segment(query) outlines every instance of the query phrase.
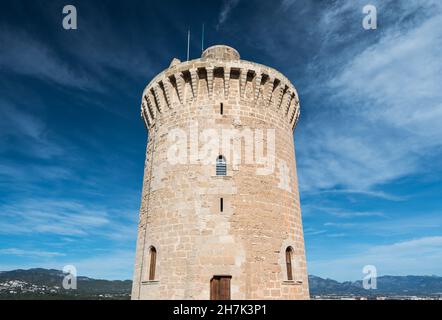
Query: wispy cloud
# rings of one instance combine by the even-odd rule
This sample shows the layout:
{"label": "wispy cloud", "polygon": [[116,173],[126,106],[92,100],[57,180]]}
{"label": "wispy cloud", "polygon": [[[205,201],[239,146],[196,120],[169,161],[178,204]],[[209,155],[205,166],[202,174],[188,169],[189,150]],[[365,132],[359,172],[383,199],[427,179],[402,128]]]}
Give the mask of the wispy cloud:
{"label": "wispy cloud", "polygon": [[[442,218],[439,213],[426,213],[414,212],[414,216],[405,215],[401,216],[397,213],[391,212],[389,216],[381,215],[382,219],[377,218],[377,216],[370,213],[358,215],[352,215],[351,211],[346,211],[349,215],[339,216],[331,214],[324,217],[326,222],[323,223],[324,233],[332,230],[343,229],[347,231],[352,231],[353,235],[356,239],[363,236],[369,236],[374,239],[382,238],[403,237],[412,234],[418,234],[433,235],[439,231],[442,227]],[[332,217],[336,217],[334,220]]]}
{"label": "wispy cloud", "polygon": [[367,190],[347,189],[345,188],[341,189],[337,189],[331,188],[329,189],[324,189],[314,190],[308,189],[304,191],[304,194],[316,196],[320,195],[329,194],[333,194],[337,195],[342,194],[349,194],[360,195],[374,198],[378,198],[393,201],[404,201],[408,198],[405,196],[399,196],[387,193],[388,192],[373,190]]}
{"label": "wispy cloud", "polygon": [[62,270],[65,265],[72,265],[76,267],[78,276],[86,276],[98,279],[121,280],[132,279],[132,275],[134,260],[134,248],[127,250],[119,250],[121,249],[112,250],[105,254],[94,253],[96,254],[80,258],[60,257],[53,257],[54,259],[48,260],[46,256],[35,257],[42,259],[32,262],[17,264],[7,264],[0,262],[0,270],[3,271],[18,269],[43,268]]}
{"label": "wispy cloud", "polygon": [[52,48],[45,44],[33,38],[27,32],[15,30],[14,31],[4,28],[0,28],[0,45],[2,48],[2,53],[0,56],[0,69],[38,78],[44,80],[70,87],[75,87],[81,89],[99,89],[99,84],[88,77],[87,73],[82,72],[80,68],[74,68],[60,58]]}
{"label": "wispy cloud", "polygon": [[219,28],[225,23],[233,9],[239,5],[240,0],[223,0],[222,6],[218,18],[218,23],[217,28]]}
{"label": "wispy cloud", "polygon": [[[306,244],[314,249],[322,241],[319,258],[309,261],[310,272],[330,276],[339,275],[346,281],[348,272],[359,278],[364,263],[379,264],[379,273],[438,273],[439,231],[442,225],[440,212],[429,212],[425,207],[412,213],[407,201],[413,201],[417,187],[386,188],[402,178],[418,174],[419,178],[438,179],[433,173],[423,171],[439,164],[427,158],[432,156],[441,157],[442,89],[442,65],[440,57],[442,33],[441,2],[437,0],[386,1],[372,0],[379,12],[379,30],[366,32],[361,27],[363,0],[340,2],[285,0],[277,2],[261,2],[258,7],[235,0],[224,0],[219,11],[213,13],[216,24],[238,41],[244,56],[262,53],[263,63],[275,66],[290,78],[298,89],[301,99],[302,117],[296,132],[297,157],[303,206]],[[33,266],[60,268],[67,263],[78,265],[80,274],[119,278],[132,271],[136,224],[139,196],[120,175],[142,175],[142,168],[134,166],[130,159],[143,156],[116,150],[109,151],[108,143],[114,146],[131,141],[126,149],[137,149],[132,136],[113,141],[92,136],[87,129],[81,138],[73,132],[77,140],[61,141],[65,129],[45,122],[43,112],[30,108],[36,99],[29,99],[33,88],[43,104],[57,95],[50,91],[39,92],[40,87],[60,87],[63,94],[82,101],[82,105],[100,105],[107,110],[109,100],[118,101],[120,95],[142,86],[151,75],[164,67],[154,62],[170,55],[165,53],[173,45],[165,30],[173,26],[170,34],[176,36],[182,28],[182,20],[172,16],[164,16],[163,22],[145,25],[135,20],[158,21],[146,18],[146,12],[135,6],[134,20],[122,20],[119,28],[115,28],[111,5],[84,4],[81,16],[81,31],[70,34],[26,29],[32,24],[17,24],[16,29],[0,27],[0,72],[5,76],[0,82],[8,84],[3,99],[13,99],[17,104],[0,101],[2,112],[0,119],[0,188],[5,195],[0,204],[0,233],[5,246],[1,269],[31,255]],[[144,30],[163,31],[165,41],[154,41]],[[105,99],[97,98],[95,90],[117,86]],[[243,5],[249,9],[238,24],[233,18]],[[113,128],[115,123],[101,116],[102,124]],[[134,195],[122,206],[121,193]],[[423,247],[424,259],[419,261],[419,245]],[[122,136],[131,130],[121,125]],[[46,106],[43,111],[50,112],[54,106]],[[28,185],[25,193],[15,191]],[[115,170],[115,163],[126,170]],[[95,19],[97,10],[101,12],[100,19]],[[72,157],[81,158],[74,165]],[[33,242],[22,246],[22,240]],[[12,90],[21,87],[22,93]]]}
{"label": "wispy cloud", "polygon": [[64,253],[56,252],[45,251],[35,250],[26,250],[15,248],[8,248],[6,249],[0,249],[0,255],[12,255],[16,256],[35,257],[49,257],[47,258],[65,256],[65,254]]}
{"label": "wispy cloud", "polygon": [[0,234],[46,233],[51,234],[77,236],[84,236],[93,233],[93,231],[102,227],[109,223],[109,218],[107,212],[99,207],[88,205],[73,201],[59,200],[53,200],[42,198],[37,199],[28,199],[12,204],[8,204],[0,205],[0,210],[2,217],[0,224]]}
{"label": "wispy cloud", "polygon": [[[378,29],[372,32],[362,29],[363,7],[368,3],[362,0],[339,2],[285,1],[270,5],[263,4],[260,11],[252,11],[247,27],[255,32],[243,38],[248,44],[264,52],[284,67],[284,71],[299,89],[302,115],[296,134],[297,156],[301,192],[319,192],[338,189],[342,193],[357,193],[394,200],[395,196],[379,191],[383,185],[413,174],[425,174],[428,167],[427,157],[433,152],[440,153],[442,109],[441,101],[442,63],[439,57],[442,46],[442,5],[440,1],[431,0],[417,1],[371,1],[378,9]],[[258,23],[267,17],[275,18],[273,27]]]}
{"label": "wispy cloud", "polygon": [[402,241],[390,244],[373,246],[368,249],[362,249],[358,254],[357,252],[348,257],[323,260],[313,260],[309,265],[309,273],[317,275],[330,277],[341,281],[348,280],[359,280],[363,278],[362,269],[365,265],[374,265],[377,269],[378,275],[408,275],[412,274],[427,275],[440,274],[442,261],[442,236],[435,236],[433,237],[424,237]]}
{"label": "wispy cloud", "polygon": [[103,242],[105,248],[112,243],[117,247],[131,245],[135,243],[137,228],[137,211],[127,210],[104,204],[93,204],[88,201],[83,201],[67,199],[52,199],[45,197],[35,197],[13,203],[0,204],[0,235],[7,236],[17,236],[21,237],[28,236],[52,236],[65,242],[67,237],[70,242],[75,241],[75,248],[79,248],[92,241],[99,243]]}
{"label": "wispy cloud", "polygon": [[317,229],[311,228],[308,228],[304,229],[304,235],[310,236],[314,236],[323,234],[327,232],[327,230]]}
{"label": "wispy cloud", "polygon": [[82,259],[66,260],[65,263],[74,265],[77,269],[77,273],[92,277],[102,279],[107,279],[124,280],[128,279],[132,280],[132,274],[135,258],[135,248],[131,248],[127,250],[115,250],[110,253],[87,257]]}
{"label": "wispy cloud", "polygon": [[[322,90],[329,98],[326,109],[317,114],[315,118],[309,118],[303,132],[299,137],[298,149],[300,153],[300,184],[304,191],[331,189],[337,186],[345,186],[341,189],[373,192],[375,187],[405,176],[425,170],[421,165],[429,151],[441,146],[442,141],[436,137],[441,137],[442,107],[441,101],[442,63],[438,53],[442,50],[442,15],[440,10],[434,10],[433,1],[428,1],[419,8],[426,14],[411,27],[405,24],[402,29],[395,26],[377,31],[382,36],[373,44],[362,43],[357,49],[350,49],[359,45],[356,41],[347,49],[351,56],[344,53],[337,57],[338,61],[343,58],[339,73],[331,71],[325,66],[322,74],[329,78]],[[398,18],[410,13],[410,6],[415,8],[416,2],[401,3],[395,14]],[[353,15],[358,7],[348,4],[338,8],[339,13],[347,12],[351,5]],[[331,22],[336,12],[332,11],[324,14],[325,20]],[[340,24],[337,19],[329,28],[338,28]],[[342,39],[334,39],[334,43],[342,42]],[[338,37],[335,33],[329,37]],[[345,21],[345,15],[340,19]],[[351,30],[347,36],[352,36]]]}
{"label": "wispy cloud", "polygon": [[345,208],[328,206],[324,205],[314,204],[307,204],[302,206],[303,210],[303,214],[308,216],[313,215],[318,213],[332,216],[340,218],[347,218],[370,217],[383,217],[385,218],[389,216],[384,213],[380,211],[366,210],[359,210],[352,208]]}
{"label": "wispy cloud", "polygon": [[[0,58],[0,71],[34,78],[45,81],[57,86],[78,89],[86,93],[90,92],[108,94],[109,90],[115,86],[115,82],[122,75],[132,80],[139,80],[151,76],[153,71],[157,67],[153,62],[158,51],[165,50],[160,44],[145,47],[145,43],[132,39],[135,35],[133,25],[115,29],[114,21],[105,13],[97,20],[91,4],[85,4],[82,15],[81,28],[72,33],[66,32],[66,36],[62,37],[52,34],[42,38],[38,31],[29,29],[25,26],[15,27],[0,26],[0,45],[3,49]],[[127,83],[117,81],[120,88]],[[94,105],[99,105],[100,101],[94,101]],[[80,96],[82,92],[78,92],[79,98],[88,99]],[[112,40],[108,35],[112,33]],[[102,7],[104,11],[109,8]]]}
{"label": "wispy cloud", "polygon": [[0,99],[0,106],[2,110],[2,117],[0,117],[0,131],[1,135],[0,140],[0,154],[12,151],[25,153],[28,156],[32,156],[38,158],[48,159],[53,157],[62,155],[64,150],[50,133],[46,125],[41,119],[18,108],[18,107]]}

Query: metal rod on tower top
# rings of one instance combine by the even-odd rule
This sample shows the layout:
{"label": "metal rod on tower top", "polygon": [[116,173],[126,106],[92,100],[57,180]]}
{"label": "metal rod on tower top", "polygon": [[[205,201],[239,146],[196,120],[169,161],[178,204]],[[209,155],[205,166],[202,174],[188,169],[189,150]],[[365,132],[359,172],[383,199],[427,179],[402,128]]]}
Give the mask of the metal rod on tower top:
{"label": "metal rod on tower top", "polygon": [[188,35],[187,50],[187,61],[189,61],[190,49],[190,28],[188,31]]}
{"label": "metal rod on tower top", "polygon": [[201,52],[205,51],[204,50],[204,30],[205,32],[204,27],[205,27],[203,22],[202,27],[202,31],[201,46]]}

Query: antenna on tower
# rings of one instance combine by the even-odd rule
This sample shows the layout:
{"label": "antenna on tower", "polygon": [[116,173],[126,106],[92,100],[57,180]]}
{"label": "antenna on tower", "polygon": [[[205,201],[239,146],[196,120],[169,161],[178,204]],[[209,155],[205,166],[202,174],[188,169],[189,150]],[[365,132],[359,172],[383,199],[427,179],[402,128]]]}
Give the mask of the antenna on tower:
{"label": "antenna on tower", "polygon": [[187,61],[189,61],[190,51],[190,27],[188,30],[187,48]]}
{"label": "antenna on tower", "polygon": [[203,22],[202,26],[202,30],[201,45],[201,52],[205,51],[204,50],[204,38],[205,26]]}

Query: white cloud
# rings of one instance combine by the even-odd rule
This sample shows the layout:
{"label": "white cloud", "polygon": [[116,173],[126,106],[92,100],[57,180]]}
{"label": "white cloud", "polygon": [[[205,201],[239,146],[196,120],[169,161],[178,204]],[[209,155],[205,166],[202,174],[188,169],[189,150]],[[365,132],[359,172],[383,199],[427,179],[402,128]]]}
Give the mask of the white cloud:
{"label": "white cloud", "polygon": [[53,246],[65,240],[66,236],[71,237],[71,243],[75,242],[74,246],[69,245],[66,252],[70,252],[75,248],[79,248],[92,241],[109,245],[131,245],[135,243],[137,230],[137,213],[130,210],[118,209],[114,207],[110,208],[104,205],[97,205],[84,201],[43,198],[32,198],[7,204],[0,204],[0,235],[16,235],[20,236],[51,235],[59,237],[57,241],[53,241],[49,244]]}
{"label": "white cloud", "polygon": [[50,81],[70,87],[74,87],[82,89],[99,88],[99,84],[89,79],[87,75],[79,72],[79,68],[72,68],[66,62],[59,58],[53,50],[48,46],[32,37],[25,32],[8,30],[3,27],[0,31],[0,46],[2,50],[0,57],[0,70],[8,70],[19,74],[31,76],[41,79]]}
{"label": "white cloud", "polygon": [[333,194],[346,194],[363,195],[371,197],[379,198],[392,201],[405,201],[407,198],[403,196],[399,196],[390,194],[382,191],[361,190],[351,189],[330,189],[326,190],[309,190],[304,193],[310,195]]}
{"label": "white cloud", "polygon": [[358,254],[357,252],[348,257],[323,260],[317,260],[309,261],[309,273],[315,275],[329,277],[339,281],[352,280],[360,280],[363,278],[362,269],[365,265],[374,265],[377,269],[378,276],[383,275],[440,275],[442,272],[442,236],[435,236],[433,237],[425,237],[398,242],[393,244],[373,246],[367,250],[363,248]]}
{"label": "white cloud", "polygon": [[[115,71],[122,73],[127,77],[145,79],[156,67],[151,57],[157,52],[164,52],[168,48],[162,48],[160,44],[146,48],[142,42],[129,40],[132,35],[122,32],[115,32],[114,22],[106,16],[102,16],[100,20],[84,18],[82,25],[82,30],[88,30],[69,37],[52,38],[52,43],[38,37],[38,33],[22,28],[14,29],[0,26],[0,46],[2,50],[0,57],[0,71],[6,71],[21,75],[33,77],[54,84],[86,91],[105,92],[108,87],[115,85]],[[85,99],[87,104],[89,98],[78,95],[80,99]],[[97,101],[91,101],[96,105],[101,106]],[[120,89],[124,83],[119,82]],[[109,105],[102,106],[109,109]],[[64,48],[61,52],[58,47]],[[107,36],[112,33],[112,37]]]}
{"label": "white cloud", "polygon": [[[381,238],[392,237],[406,237],[411,234],[416,235],[432,235],[440,229],[442,229],[442,217],[439,212],[424,212],[414,211],[412,215],[405,214],[392,210],[387,214],[375,211],[360,211],[344,210],[336,208],[321,207],[309,206],[307,212],[307,218],[309,218],[314,214],[316,219],[320,218],[320,221],[325,221],[322,227],[329,227],[324,232],[328,232],[330,227],[334,229],[339,228],[347,231],[351,231],[356,240],[362,236],[368,236],[372,239],[377,241]],[[342,250],[344,253],[347,247],[343,246]]]}
{"label": "white cloud", "polygon": [[77,260],[67,261],[65,263],[74,265],[77,269],[78,274],[80,274],[95,278],[103,279],[120,280],[132,279],[132,273],[134,268],[135,258],[135,247],[127,250],[116,250],[108,254],[93,256]]}
{"label": "white cloud", "polygon": [[362,104],[352,106],[362,117],[394,126],[395,128],[406,129],[412,133],[411,139],[415,137],[426,146],[439,145],[442,141],[434,138],[442,136],[442,126],[439,125],[442,118],[442,62],[439,54],[442,49],[442,17],[440,13],[428,20],[419,27],[404,34],[390,33],[383,37],[380,42],[368,48],[350,62],[345,68],[342,73],[332,80],[330,84],[343,98],[360,100]]}
{"label": "white cloud", "polygon": [[311,205],[304,205],[303,208],[303,212],[307,210],[307,214],[314,212],[319,212],[334,216],[340,218],[366,217],[386,217],[385,213],[380,211],[367,211],[355,210],[351,208],[344,208],[346,209],[340,208],[327,206]]}
{"label": "white cloud", "polygon": [[12,149],[16,152],[21,152],[38,158],[47,159],[63,155],[64,149],[55,140],[54,136],[51,136],[46,124],[39,118],[32,115],[7,102],[0,100],[0,106],[2,110],[2,117],[0,117],[0,130],[1,134],[0,141],[1,153],[6,153]]}
{"label": "white cloud", "polygon": [[304,235],[309,236],[314,236],[323,234],[327,232],[326,230],[310,228],[305,228],[304,231]]}
{"label": "white cloud", "polygon": [[115,250],[105,254],[95,254],[88,257],[84,257],[76,259],[70,258],[68,256],[51,260],[52,261],[42,260],[37,262],[20,264],[20,265],[0,263],[0,270],[3,271],[19,269],[41,268],[62,270],[65,265],[72,265],[76,267],[78,276],[85,276],[97,279],[120,280],[132,280],[132,275],[134,267],[135,257],[135,247],[128,250]]}
{"label": "white cloud", "polygon": [[26,250],[15,248],[7,248],[5,249],[0,249],[0,255],[12,255],[16,256],[33,257],[46,257],[50,258],[54,257],[65,256],[65,253],[47,251],[33,250]]}
{"label": "white cloud", "polygon": [[221,10],[219,14],[217,27],[219,28],[221,25],[225,23],[225,22],[228,18],[232,10],[239,4],[240,0],[223,0],[223,2]]}
{"label": "white cloud", "polygon": [[[300,155],[300,186],[305,191],[316,191],[320,189],[332,189],[338,186],[355,191],[372,192],[378,186],[408,175],[425,171],[422,164],[426,156],[442,145],[442,68],[440,53],[442,49],[442,12],[433,7],[434,1],[427,1],[419,8],[427,14],[412,27],[383,29],[374,32],[382,32],[380,39],[354,56],[340,55],[338,59],[345,57],[346,61],[339,73],[324,71],[328,79],[321,88],[333,94],[315,116],[308,119],[309,123],[301,126],[302,132],[297,135],[298,148]],[[417,7],[415,2],[399,5],[397,16],[400,17],[410,12],[410,7]],[[346,6],[338,12],[349,9]],[[354,50],[348,50],[353,55]]]}
{"label": "white cloud", "polygon": [[39,198],[34,198],[21,201],[11,204],[5,204],[0,206],[1,217],[0,226],[0,233],[7,234],[44,233],[61,235],[82,236],[95,232],[100,228],[107,225],[110,221],[107,212],[102,208],[77,202],[61,200],[54,200]]}

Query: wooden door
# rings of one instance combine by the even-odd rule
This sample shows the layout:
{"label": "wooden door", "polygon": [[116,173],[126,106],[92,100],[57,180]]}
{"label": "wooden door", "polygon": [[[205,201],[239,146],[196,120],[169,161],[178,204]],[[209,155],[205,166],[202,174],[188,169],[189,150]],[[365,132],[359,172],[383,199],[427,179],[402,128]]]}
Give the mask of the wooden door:
{"label": "wooden door", "polygon": [[215,276],[211,279],[210,284],[210,299],[213,300],[229,300],[231,299],[230,288],[231,276]]}

